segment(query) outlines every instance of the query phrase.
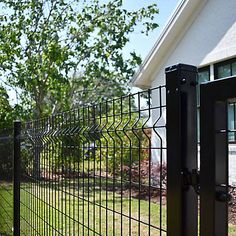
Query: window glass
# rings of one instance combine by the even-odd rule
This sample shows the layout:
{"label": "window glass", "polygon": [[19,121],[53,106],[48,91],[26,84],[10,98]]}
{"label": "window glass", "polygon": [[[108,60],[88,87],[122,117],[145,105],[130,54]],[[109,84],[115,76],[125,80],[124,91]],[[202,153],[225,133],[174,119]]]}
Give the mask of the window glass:
{"label": "window glass", "polygon": [[[210,72],[209,67],[207,67],[199,69],[198,76],[197,94],[197,105],[200,106],[200,84],[203,84],[201,83],[206,82],[210,80]],[[199,143],[200,140],[200,110],[198,107],[197,114],[197,137]]]}
{"label": "window glass", "polygon": [[[230,130],[234,130],[235,128],[235,103],[232,103],[228,105],[228,129]],[[235,141],[235,137],[234,132],[229,132],[228,137],[230,142],[231,141]]]}
{"label": "window glass", "polygon": [[236,62],[235,62],[233,63],[232,64],[232,75],[236,75]]}
{"label": "window glass", "polygon": [[198,108],[197,111],[197,141],[200,142],[200,108]]}
{"label": "window glass", "polygon": [[222,78],[226,77],[231,76],[231,71],[230,64],[226,64],[226,65],[219,66],[218,69],[218,79],[221,78]]}
{"label": "window glass", "polygon": [[208,67],[204,69],[201,69],[198,74],[198,79],[197,94],[197,105],[200,105],[200,85],[201,83],[209,81],[210,77],[209,69]]}
{"label": "window glass", "polygon": [[199,84],[200,84],[204,82],[209,81],[209,69],[207,68],[206,70],[202,71],[201,70],[198,74],[198,80]]}

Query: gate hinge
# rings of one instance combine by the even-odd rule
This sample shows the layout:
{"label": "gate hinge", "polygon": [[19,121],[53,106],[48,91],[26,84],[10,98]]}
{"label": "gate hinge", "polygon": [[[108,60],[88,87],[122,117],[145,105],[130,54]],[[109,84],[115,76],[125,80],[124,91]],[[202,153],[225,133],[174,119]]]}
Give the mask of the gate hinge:
{"label": "gate hinge", "polygon": [[184,169],[183,173],[182,171],[183,181],[183,185],[184,189],[188,189],[191,185],[193,187],[197,195],[198,194],[199,196],[200,192],[200,178],[199,171],[196,169],[192,169],[191,173],[188,169]]}

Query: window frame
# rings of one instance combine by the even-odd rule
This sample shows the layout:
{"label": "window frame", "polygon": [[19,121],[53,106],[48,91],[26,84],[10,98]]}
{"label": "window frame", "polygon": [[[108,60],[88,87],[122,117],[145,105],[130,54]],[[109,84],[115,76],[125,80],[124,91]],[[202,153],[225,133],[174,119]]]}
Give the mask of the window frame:
{"label": "window frame", "polygon": [[[232,74],[233,69],[232,71],[232,64],[235,63],[236,63],[236,57],[226,60],[216,63],[212,66],[214,66],[214,80],[221,79],[221,78],[225,78],[227,77],[223,77],[219,78],[218,72],[218,68],[221,66],[230,65],[230,76],[234,76]],[[236,127],[236,106],[235,104],[233,109],[234,117],[234,127]],[[234,132],[234,140],[229,140],[227,141],[231,144],[235,144],[236,142],[236,132]]]}
{"label": "window frame", "polygon": [[[197,140],[199,145],[200,143],[200,119],[199,121],[200,117],[199,115],[200,113],[200,104],[198,104],[198,96],[197,98]],[[211,76],[210,65],[209,65],[202,67],[198,68],[198,76],[199,74],[199,73],[204,72],[208,72],[209,76],[208,81],[210,81]],[[200,94],[200,87],[199,80],[198,82],[199,76],[197,80],[199,88],[197,89],[197,93],[199,92]]]}
{"label": "window frame", "polygon": [[[234,123],[234,127],[235,127],[236,127],[236,103],[230,103],[227,105],[233,104],[233,111],[234,121],[233,119]],[[236,132],[233,131],[234,140],[229,140],[229,136],[228,139],[228,142],[231,144],[236,144]],[[229,109],[228,107],[228,111],[229,113]],[[234,129],[236,128],[234,128],[232,128]],[[227,134],[229,135],[229,133]]]}
{"label": "window frame", "polygon": [[[209,65],[202,67],[198,68],[198,74],[202,72],[207,71],[209,75],[209,80],[208,80],[209,82],[211,77],[210,70],[210,65]],[[197,108],[198,108],[201,106],[197,104]],[[200,86],[200,84],[197,85]],[[198,83],[198,78],[197,81]],[[199,91],[200,93],[200,88]]]}
{"label": "window frame", "polygon": [[[214,64],[214,80],[220,79],[218,73],[218,68],[221,66],[230,65],[230,69],[231,75],[229,76],[232,76],[232,64],[235,63],[236,63],[236,58],[230,58],[232,59],[225,60]],[[226,77],[221,77],[224,78]]]}

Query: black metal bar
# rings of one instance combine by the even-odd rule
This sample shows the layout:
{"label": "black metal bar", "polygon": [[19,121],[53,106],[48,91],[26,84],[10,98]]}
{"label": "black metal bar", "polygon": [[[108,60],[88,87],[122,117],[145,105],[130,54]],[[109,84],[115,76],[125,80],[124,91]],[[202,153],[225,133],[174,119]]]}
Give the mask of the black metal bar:
{"label": "black metal bar", "polygon": [[14,201],[14,236],[20,236],[20,176],[21,170],[20,165],[21,167],[20,152],[20,142],[21,126],[21,122],[19,121],[15,121],[14,124],[14,179],[13,187]]}
{"label": "black metal bar", "polygon": [[236,94],[235,90],[236,84],[236,77],[228,78],[209,82],[200,86],[201,96],[200,100],[201,104],[200,111],[201,155],[201,174],[200,179],[201,189],[200,220],[201,218],[200,230],[201,236],[224,236],[228,235],[228,202],[227,204],[228,196],[228,134],[227,99],[236,99]]}
{"label": "black metal bar", "polygon": [[193,66],[180,64],[166,68],[166,87],[167,121],[167,230],[168,236],[197,236],[198,226],[197,218],[198,214],[198,197],[193,187],[183,186],[183,174],[187,171],[191,172],[193,169],[197,169],[197,111],[196,90],[197,68]]}
{"label": "black metal bar", "polygon": [[[220,199],[216,199],[215,206],[216,234],[214,235],[223,236],[228,236],[228,206],[227,201],[220,200],[222,193],[228,193],[228,132],[218,132],[214,133],[215,137],[215,147],[216,169],[216,174],[215,178],[216,184],[216,198]],[[228,118],[227,109],[228,111],[227,101],[223,102],[217,102],[215,106],[215,130],[228,130]],[[222,218],[225,219],[222,223]]]}

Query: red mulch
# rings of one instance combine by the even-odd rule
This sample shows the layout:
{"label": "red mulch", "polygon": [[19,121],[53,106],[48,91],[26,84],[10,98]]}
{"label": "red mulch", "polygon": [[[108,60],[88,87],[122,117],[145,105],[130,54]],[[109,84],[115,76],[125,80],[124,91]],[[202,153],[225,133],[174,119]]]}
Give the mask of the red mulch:
{"label": "red mulch", "polygon": [[231,201],[229,202],[228,213],[228,222],[234,225],[236,225],[236,188],[234,187],[232,188],[230,188],[229,191],[232,197]]}

